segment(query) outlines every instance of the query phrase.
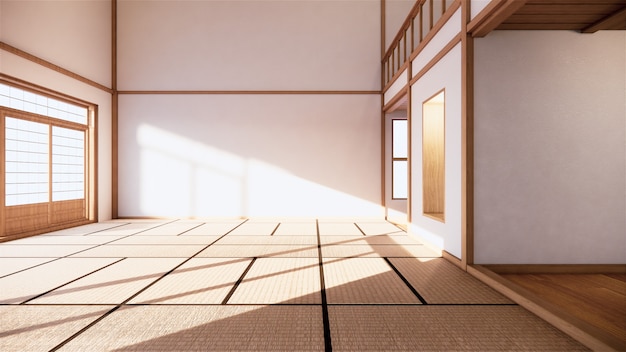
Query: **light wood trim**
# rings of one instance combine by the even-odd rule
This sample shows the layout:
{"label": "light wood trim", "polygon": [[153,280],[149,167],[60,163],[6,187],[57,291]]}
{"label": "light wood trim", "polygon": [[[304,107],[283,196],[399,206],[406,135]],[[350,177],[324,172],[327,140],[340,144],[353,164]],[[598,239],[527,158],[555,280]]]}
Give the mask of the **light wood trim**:
{"label": "light wood trim", "polygon": [[117,0],[111,0],[112,10],[111,26],[112,32],[112,44],[111,42],[112,62],[111,72],[112,78],[112,90],[111,135],[111,151],[112,155],[111,176],[111,181],[112,187],[111,192],[111,217],[114,219],[118,218],[119,212],[118,201],[119,203],[119,195],[118,191],[119,187],[119,137],[119,94],[117,84],[117,34]]}
{"label": "light wood trim", "polygon": [[626,264],[493,264],[481,266],[497,274],[626,274]]}
{"label": "light wood trim", "polygon": [[580,31],[583,33],[594,33],[599,30],[614,29],[613,27],[622,24],[626,21],[626,6],[616,12],[604,18],[597,22],[592,24],[585,28]]}
{"label": "light wood trim", "polygon": [[413,20],[419,12],[421,4],[427,0],[417,0],[409,12],[407,16],[401,26],[398,32],[388,47],[383,50],[387,50],[383,54],[383,62],[386,58],[390,57],[396,42],[399,42],[402,36],[402,30],[408,28]]}
{"label": "light wood trim", "polygon": [[88,185],[90,185],[89,190],[89,203],[88,201],[89,212],[87,217],[91,221],[97,222],[99,220],[98,209],[98,193],[98,132],[98,107],[94,106],[90,111],[90,116],[92,119],[88,132],[89,142],[88,148],[86,151],[89,156],[89,176]]}
{"label": "light wood trim", "polygon": [[462,33],[459,33],[432,59],[410,80],[410,86],[414,84],[434,66],[446,55],[458,44],[462,41]]}
{"label": "light wood trim", "polygon": [[472,20],[472,26],[468,29],[473,37],[484,37],[501,24],[519,9],[525,5],[526,0],[507,0],[503,1],[499,1],[497,7],[485,17],[481,17],[481,21],[475,23]]}
{"label": "light wood trim", "polygon": [[474,263],[474,141],[474,40],[467,31],[468,24],[471,19],[471,3],[467,2],[462,5],[462,26],[461,49],[462,53],[461,82],[461,200],[461,255],[462,267],[465,268],[469,265]]}
{"label": "light wood trim", "polygon": [[442,257],[463,270],[465,270],[465,268],[463,265],[462,260],[450,253],[444,250],[442,250]]}
{"label": "light wood trim", "polygon": [[66,128],[84,131],[88,129],[87,125],[80,124],[75,122],[63,120],[52,117],[50,117],[20,110],[9,108],[2,106],[0,109],[7,112],[7,115],[11,115],[8,117],[15,117],[24,120],[46,124],[49,124],[53,126]]}
{"label": "light wood trim", "polygon": [[395,110],[396,106],[403,98],[407,96],[407,91],[408,85],[404,87],[388,102],[389,103],[384,104],[383,109],[384,112],[391,112]]}
{"label": "light wood trim", "polygon": [[407,67],[411,65],[411,61],[407,60],[383,87],[382,93],[384,94],[402,75],[405,71],[406,71]]}
{"label": "light wood trim", "polygon": [[[384,94],[381,90],[380,102],[381,110],[381,131],[380,140],[381,146],[380,150],[381,172],[381,206],[383,207],[385,214],[385,219],[387,219],[386,185],[386,114],[384,108]],[[385,82],[388,77],[388,65],[385,63],[383,58],[385,54],[386,28],[386,24],[385,20],[386,14],[386,0],[381,0],[380,4],[381,16],[381,36],[380,40],[381,46],[381,74],[380,87],[382,88],[385,84]]]}
{"label": "light wood trim", "polygon": [[52,63],[36,56],[19,49],[8,44],[0,41],[0,49],[35,63],[57,72],[74,79],[91,86],[104,91],[108,93],[112,93],[111,89],[105,86],[87,78]]}
{"label": "light wood trim", "polygon": [[131,91],[118,91],[118,94],[123,95],[204,95],[370,95],[381,94],[382,92],[378,90],[133,90]]}
{"label": "light wood trim", "polygon": [[[5,193],[6,191],[5,166],[5,158],[6,156],[5,147],[0,148],[0,163],[3,171],[0,172],[0,241],[4,235],[5,237],[6,226],[5,207],[6,197]],[[6,114],[2,111],[0,111],[0,143],[5,145],[5,126]]]}
{"label": "light wood trim", "polygon": [[554,326],[591,349],[598,351],[611,351],[618,350],[623,346],[622,341],[618,341],[616,338],[568,313],[567,313],[528,290],[500,276],[481,265],[467,265],[467,272],[510,299],[531,312]]}
{"label": "light wood trim", "polygon": [[2,82],[9,85],[13,85],[17,86],[21,89],[27,90],[37,94],[49,97],[69,103],[83,107],[88,108],[94,104],[81,99],[76,98],[66,94],[40,86],[0,72],[0,82]]}
{"label": "light wood trim", "polygon": [[410,61],[413,61],[419,54],[438,33],[456,12],[460,8],[463,1],[459,0],[455,0],[453,4],[448,8],[444,14],[439,20],[435,26],[431,29],[426,37],[422,39],[416,48],[415,48],[410,57]]}
{"label": "light wood trim", "polygon": [[[491,0],[474,18],[474,19],[469,18],[470,22],[466,24],[467,26],[466,32],[472,32],[477,27],[483,23],[499,9],[508,0]],[[463,17],[464,19],[467,17]],[[471,12],[470,15],[471,18]]]}
{"label": "light wood trim", "polygon": [[410,80],[412,75],[412,64],[409,64],[407,71],[407,85],[406,89],[407,103],[407,119],[408,139],[407,166],[408,171],[407,180],[407,222],[410,224],[412,221],[412,152],[412,142],[413,138],[412,133],[412,88],[410,84]]}

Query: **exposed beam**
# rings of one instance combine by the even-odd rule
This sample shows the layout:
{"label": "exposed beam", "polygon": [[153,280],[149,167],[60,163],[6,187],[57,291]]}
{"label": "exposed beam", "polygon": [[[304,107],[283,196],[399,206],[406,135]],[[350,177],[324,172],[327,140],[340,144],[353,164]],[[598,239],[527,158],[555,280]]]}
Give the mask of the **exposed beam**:
{"label": "exposed beam", "polygon": [[582,33],[593,33],[599,30],[624,29],[626,29],[626,6],[621,9],[597,22],[581,30]]}
{"label": "exposed beam", "polygon": [[510,17],[514,13],[525,5],[526,0],[505,0],[499,2],[499,6],[495,6],[487,16],[483,17],[481,21],[476,23],[470,23],[470,32],[473,37],[484,37]]}

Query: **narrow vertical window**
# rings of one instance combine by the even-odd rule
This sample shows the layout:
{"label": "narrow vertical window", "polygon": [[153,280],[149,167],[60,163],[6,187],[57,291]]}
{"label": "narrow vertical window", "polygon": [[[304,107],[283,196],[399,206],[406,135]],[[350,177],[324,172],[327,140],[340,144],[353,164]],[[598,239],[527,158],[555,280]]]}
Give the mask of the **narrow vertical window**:
{"label": "narrow vertical window", "polygon": [[407,119],[393,119],[392,122],[392,199],[407,199],[408,189],[408,138]]}
{"label": "narrow vertical window", "polygon": [[423,210],[424,214],[441,221],[445,220],[445,92],[442,91],[423,103],[423,139],[422,157],[423,163]]}

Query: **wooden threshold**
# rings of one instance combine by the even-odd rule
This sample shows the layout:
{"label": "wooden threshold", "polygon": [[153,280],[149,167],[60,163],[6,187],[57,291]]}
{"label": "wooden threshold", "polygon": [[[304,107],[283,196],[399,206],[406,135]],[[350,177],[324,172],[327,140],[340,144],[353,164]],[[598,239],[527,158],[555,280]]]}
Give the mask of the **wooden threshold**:
{"label": "wooden threshold", "polygon": [[[468,265],[467,272],[479,279],[520,305],[593,350],[610,351],[621,351],[625,349],[626,343],[623,339],[593,323],[588,317],[582,319],[580,314],[573,311],[582,309],[580,306],[572,305],[555,304],[546,292],[541,293],[537,290],[531,290],[507,278],[507,276],[496,273],[481,265]],[[623,275],[621,274],[609,274],[613,275]]]}

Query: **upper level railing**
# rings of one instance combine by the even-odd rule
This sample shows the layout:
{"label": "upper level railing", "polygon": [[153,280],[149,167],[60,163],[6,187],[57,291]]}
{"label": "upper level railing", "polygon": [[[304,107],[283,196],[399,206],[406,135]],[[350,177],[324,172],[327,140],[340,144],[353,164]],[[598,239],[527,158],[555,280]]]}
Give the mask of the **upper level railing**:
{"label": "upper level railing", "polygon": [[393,80],[396,74],[401,70],[412,54],[439,20],[441,20],[448,10],[453,11],[452,6],[457,0],[417,0],[396,36],[391,43],[388,49],[382,59],[383,85],[384,87]]}

